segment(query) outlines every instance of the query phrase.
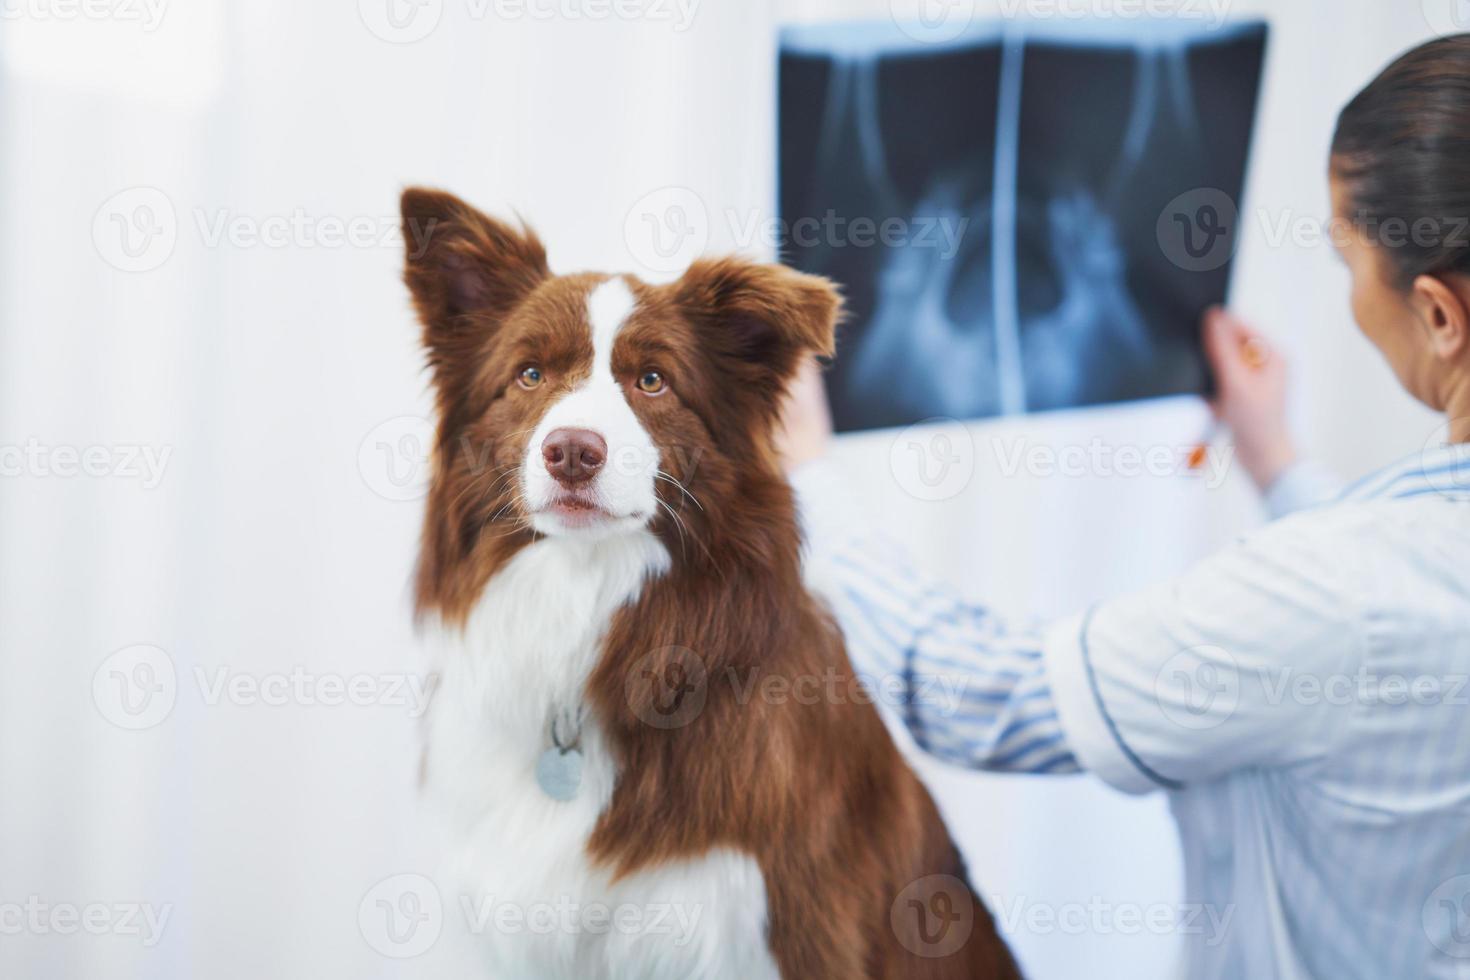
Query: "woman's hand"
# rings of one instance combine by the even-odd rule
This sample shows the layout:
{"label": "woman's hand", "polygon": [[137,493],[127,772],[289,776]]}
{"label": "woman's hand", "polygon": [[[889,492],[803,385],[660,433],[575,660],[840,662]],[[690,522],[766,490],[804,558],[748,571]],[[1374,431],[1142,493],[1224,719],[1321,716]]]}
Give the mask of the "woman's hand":
{"label": "woman's hand", "polygon": [[832,423],[819,363],[812,357],[807,360],[791,383],[776,431],[776,443],[784,466],[788,473],[802,465],[825,454],[832,435]]}
{"label": "woman's hand", "polygon": [[1212,407],[1217,418],[1232,431],[1237,457],[1262,492],[1266,492],[1299,457],[1287,424],[1286,409],[1288,374],[1284,360],[1261,335],[1224,309],[1216,307],[1206,312],[1203,324],[1204,346],[1216,379],[1217,391]]}

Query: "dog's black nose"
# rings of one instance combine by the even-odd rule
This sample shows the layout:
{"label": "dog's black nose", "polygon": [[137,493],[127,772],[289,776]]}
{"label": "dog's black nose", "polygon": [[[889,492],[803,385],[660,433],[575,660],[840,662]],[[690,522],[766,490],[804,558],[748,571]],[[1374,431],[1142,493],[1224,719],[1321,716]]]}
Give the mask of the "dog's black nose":
{"label": "dog's black nose", "polygon": [[607,451],[605,440],[598,434],[587,429],[573,428],[559,428],[548,434],[543,443],[543,460],[550,475],[563,485],[572,486],[582,483],[592,478],[605,462]]}

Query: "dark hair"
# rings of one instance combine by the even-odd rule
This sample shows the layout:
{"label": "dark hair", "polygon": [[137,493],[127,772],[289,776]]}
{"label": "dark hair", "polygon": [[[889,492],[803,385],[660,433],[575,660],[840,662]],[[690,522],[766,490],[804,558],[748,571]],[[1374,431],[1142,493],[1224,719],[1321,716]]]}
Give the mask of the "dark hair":
{"label": "dark hair", "polygon": [[1391,247],[1385,250],[1403,289],[1418,276],[1470,271],[1470,33],[1430,41],[1398,58],[1341,111],[1332,148],[1332,171],[1348,188],[1355,223],[1375,229],[1375,238]]}

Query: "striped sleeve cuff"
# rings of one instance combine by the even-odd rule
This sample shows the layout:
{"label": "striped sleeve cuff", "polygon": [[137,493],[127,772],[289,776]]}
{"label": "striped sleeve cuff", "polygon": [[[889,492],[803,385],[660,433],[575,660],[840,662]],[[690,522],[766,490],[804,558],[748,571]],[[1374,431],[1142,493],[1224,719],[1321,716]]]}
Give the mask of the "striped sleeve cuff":
{"label": "striped sleeve cuff", "polygon": [[1080,766],[1123,792],[1141,794],[1160,788],[1124,741],[1103,702],[1087,641],[1087,629],[1090,616],[1078,616],[1059,622],[1047,631],[1043,644],[1046,668],[1062,729]]}

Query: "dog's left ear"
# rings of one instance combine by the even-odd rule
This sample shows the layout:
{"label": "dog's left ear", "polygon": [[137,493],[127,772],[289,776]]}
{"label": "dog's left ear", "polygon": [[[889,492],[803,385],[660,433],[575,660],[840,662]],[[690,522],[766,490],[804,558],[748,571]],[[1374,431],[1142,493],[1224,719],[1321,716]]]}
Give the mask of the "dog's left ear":
{"label": "dog's left ear", "polygon": [[741,390],[756,395],[774,419],[788,383],[809,354],[832,356],[835,352],[835,333],[843,302],[835,285],[827,279],[801,273],[780,265],[760,264],[735,258],[697,260],[674,285],[675,300],[696,327],[703,342]]}
{"label": "dog's left ear", "polygon": [[402,230],[406,248],[404,277],[423,325],[423,340],[441,388],[454,386],[456,373],[473,369],[475,353],[520,301],[549,276],[545,252],[537,237],[527,229],[517,229],[489,217],[451,194],[424,188],[408,188],[401,198]]}

